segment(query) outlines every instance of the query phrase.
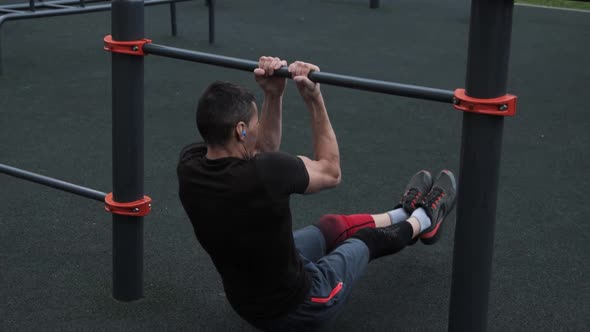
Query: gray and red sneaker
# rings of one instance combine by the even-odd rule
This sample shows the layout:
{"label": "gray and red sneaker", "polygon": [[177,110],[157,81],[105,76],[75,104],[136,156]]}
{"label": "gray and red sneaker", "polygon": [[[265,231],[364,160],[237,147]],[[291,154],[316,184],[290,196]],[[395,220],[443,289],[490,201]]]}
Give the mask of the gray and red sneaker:
{"label": "gray and red sneaker", "polygon": [[423,243],[428,245],[433,244],[438,241],[442,224],[446,217],[449,215],[453,208],[456,200],[456,183],[455,178],[452,172],[448,170],[442,170],[439,174],[430,191],[421,201],[416,204],[416,208],[422,207],[425,211],[431,221],[431,226],[419,235],[420,239]]}
{"label": "gray and red sneaker", "polygon": [[405,191],[400,201],[393,209],[403,208],[406,213],[410,214],[417,208],[417,204],[422,200],[431,189],[433,182],[431,174],[426,170],[421,170],[414,175],[410,180],[405,189]]}

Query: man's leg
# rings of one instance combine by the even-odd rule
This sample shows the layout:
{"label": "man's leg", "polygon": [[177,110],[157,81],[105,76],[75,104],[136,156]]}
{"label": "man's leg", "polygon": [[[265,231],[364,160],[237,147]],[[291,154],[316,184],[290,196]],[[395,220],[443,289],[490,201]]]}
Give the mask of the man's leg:
{"label": "man's leg", "polygon": [[414,203],[417,208],[407,220],[383,227],[376,227],[385,223],[386,219],[383,215],[364,215],[375,223],[375,227],[364,227],[357,231],[349,238],[345,240],[330,253],[314,262],[305,263],[305,269],[312,274],[312,284],[309,295],[305,302],[283,322],[287,326],[299,329],[311,330],[321,326],[335,318],[342,310],[355,284],[365,272],[368,264],[371,260],[398,252],[418,238],[426,235],[431,244],[438,238],[442,222],[452,209],[455,201],[456,185],[452,173],[448,171],[442,171],[439,175],[431,190],[419,200]]}
{"label": "man's leg", "polygon": [[[325,215],[316,223],[293,232],[295,245],[299,252],[309,260],[315,262],[326,254],[330,252],[345,240],[351,237],[359,230],[366,227],[375,228],[386,227],[404,220],[409,216],[401,209],[397,209],[387,213],[375,214],[363,214],[345,215],[331,214]],[[398,213],[392,218],[391,216],[392,212]]]}
{"label": "man's leg", "polygon": [[326,242],[322,233],[318,227],[311,225],[297,230],[293,232],[294,243],[300,254],[304,256],[308,261],[315,262],[326,254]]}
{"label": "man's leg", "polygon": [[414,241],[418,236],[426,244],[432,244],[436,242],[440,235],[441,226],[446,217],[450,214],[454,206],[456,198],[456,183],[453,174],[447,170],[443,170],[438,176],[431,189],[426,196],[417,203],[417,208],[406,222],[403,222],[386,227],[373,229],[365,228],[356,233],[354,237],[364,242],[369,249],[371,260],[387,255],[395,253],[404,248],[409,242],[405,241]]}
{"label": "man's leg", "polygon": [[[341,243],[352,236],[359,230],[366,227],[385,227],[401,221],[391,219],[389,213],[383,213],[374,215],[366,214],[343,215],[333,214],[325,215],[316,223],[293,232],[295,245],[301,254],[311,261],[315,262],[322,257],[331,251]],[[406,220],[407,214],[404,212],[399,214]]]}
{"label": "man's leg", "polygon": [[329,214],[324,216],[315,224],[320,230],[324,236],[325,240],[326,251],[329,252],[364,228],[376,228],[387,227],[405,221],[416,208],[416,204],[429,192],[432,186],[432,177],[428,171],[423,170],[416,173],[410,180],[398,204],[389,212],[378,214],[365,214],[343,215]]}
{"label": "man's leg", "polygon": [[312,277],[312,283],[308,295],[303,303],[286,317],[276,322],[273,330],[282,331],[315,331],[321,328],[338,316],[350,294],[353,286],[365,272],[369,259],[369,250],[363,242],[357,239],[349,239],[330,253],[322,257],[315,262],[305,261],[304,268]]}
{"label": "man's leg", "polygon": [[[344,241],[330,253],[322,257],[315,262],[306,262],[304,267],[312,276],[312,283],[310,291],[304,303],[294,312],[289,315],[283,323],[294,330],[307,330],[311,331],[321,327],[334,320],[342,312],[354,286],[364,274],[370,261],[373,257],[372,249],[366,243],[371,241],[355,235]],[[367,231],[371,232],[388,229],[388,239],[399,251],[420,234],[420,225],[417,219],[412,217],[406,221],[380,228],[365,228],[356,233],[361,234]]]}

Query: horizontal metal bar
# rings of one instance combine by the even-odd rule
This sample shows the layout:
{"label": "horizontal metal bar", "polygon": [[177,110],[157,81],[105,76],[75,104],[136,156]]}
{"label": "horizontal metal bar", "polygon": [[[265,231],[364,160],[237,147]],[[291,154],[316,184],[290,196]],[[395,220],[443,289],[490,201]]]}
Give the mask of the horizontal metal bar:
{"label": "horizontal metal bar", "polygon": [[[111,8],[111,3],[106,4],[96,5],[82,7],[78,7],[59,9],[53,9],[34,12],[29,12],[9,14],[0,16],[0,26],[6,21],[27,19],[32,18],[50,17],[76,14],[83,13],[87,13],[103,11],[109,11]],[[191,0],[145,0],[144,5],[147,6],[152,6],[164,4],[168,4],[172,2],[180,2],[193,1]]]}
{"label": "horizontal metal bar", "polygon": [[51,17],[69,15],[81,13],[87,13],[103,11],[108,11],[111,7],[111,3],[107,4],[93,6],[89,6],[82,8],[75,8],[57,9],[45,10],[33,12],[20,13],[10,14],[0,16],[0,26],[6,21],[19,20],[31,18]]}
{"label": "horizontal metal bar", "polygon": [[183,2],[194,1],[192,0],[145,0],[144,3],[145,6],[159,5],[162,4],[176,3]]}
{"label": "horizontal metal bar", "polygon": [[[35,8],[39,8],[43,7],[48,4],[65,5],[80,3],[80,0],[56,0],[52,1],[35,2]],[[14,4],[0,5],[0,9],[20,9],[29,10],[30,8],[30,4],[20,3],[18,4]],[[111,2],[108,0],[86,0],[86,3],[107,2]]]}
{"label": "horizontal metal bar", "polygon": [[106,195],[106,193],[73,184],[53,178],[30,172],[20,169],[3,164],[0,164],[0,172],[14,177],[29,181],[74,194],[99,201],[104,202]]}
{"label": "horizontal metal bar", "polygon": [[76,7],[64,5],[48,4],[47,3],[45,7],[50,8],[58,9],[67,8],[76,8]]}
{"label": "horizontal metal bar", "polygon": [[[448,103],[453,103],[454,91],[385,81],[321,72],[311,72],[309,77],[312,81],[325,84],[355,89],[381,93]],[[142,47],[145,53],[178,59],[245,71],[251,72],[258,67],[258,62],[254,61],[183,49],[170,47],[162,45],[147,43]],[[291,74],[288,71],[287,67],[284,67],[274,72],[276,76],[291,78]]]}
{"label": "horizontal metal bar", "polygon": [[2,8],[0,8],[0,12],[9,13],[20,13],[24,11],[21,10],[17,10]]}

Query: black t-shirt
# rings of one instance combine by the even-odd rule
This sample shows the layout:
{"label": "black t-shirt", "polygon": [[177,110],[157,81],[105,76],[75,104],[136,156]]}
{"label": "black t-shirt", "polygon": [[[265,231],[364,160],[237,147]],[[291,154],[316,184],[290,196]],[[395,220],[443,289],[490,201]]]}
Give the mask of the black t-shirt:
{"label": "black t-shirt", "polygon": [[302,160],[282,152],[262,153],[249,160],[229,157],[212,160],[206,158],[206,147],[202,142],[183,148],[177,170],[179,181],[179,193],[182,204],[192,223],[197,239],[210,256],[221,277],[227,298],[234,309],[246,319],[259,319],[274,318],[287,312],[303,301],[309,289],[310,277],[303,269],[301,261],[295,247],[292,232],[292,222],[289,201],[290,194],[304,192],[309,182],[309,176]]}

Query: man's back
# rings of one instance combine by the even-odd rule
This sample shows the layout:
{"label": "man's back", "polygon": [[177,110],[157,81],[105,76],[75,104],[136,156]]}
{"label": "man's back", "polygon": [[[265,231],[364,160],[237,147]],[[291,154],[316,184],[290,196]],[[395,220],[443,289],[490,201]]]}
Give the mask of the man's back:
{"label": "man's back", "polygon": [[294,193],[304,193],[309,181],[305,167],[300,159],[281,153],[263,153],[249,160],[230,157],[211,160],[206,158],[207,149],[203,143],[186,146],[181,155],[177,170],[179,179],[179,193],[181,201],[192,223],[198,240],[211,257],[221,277],[229,301],[239,314],[250,319],[280,315],[300,303],[307,293],[310,281],[303,268],[293,242],[289,194]]}

